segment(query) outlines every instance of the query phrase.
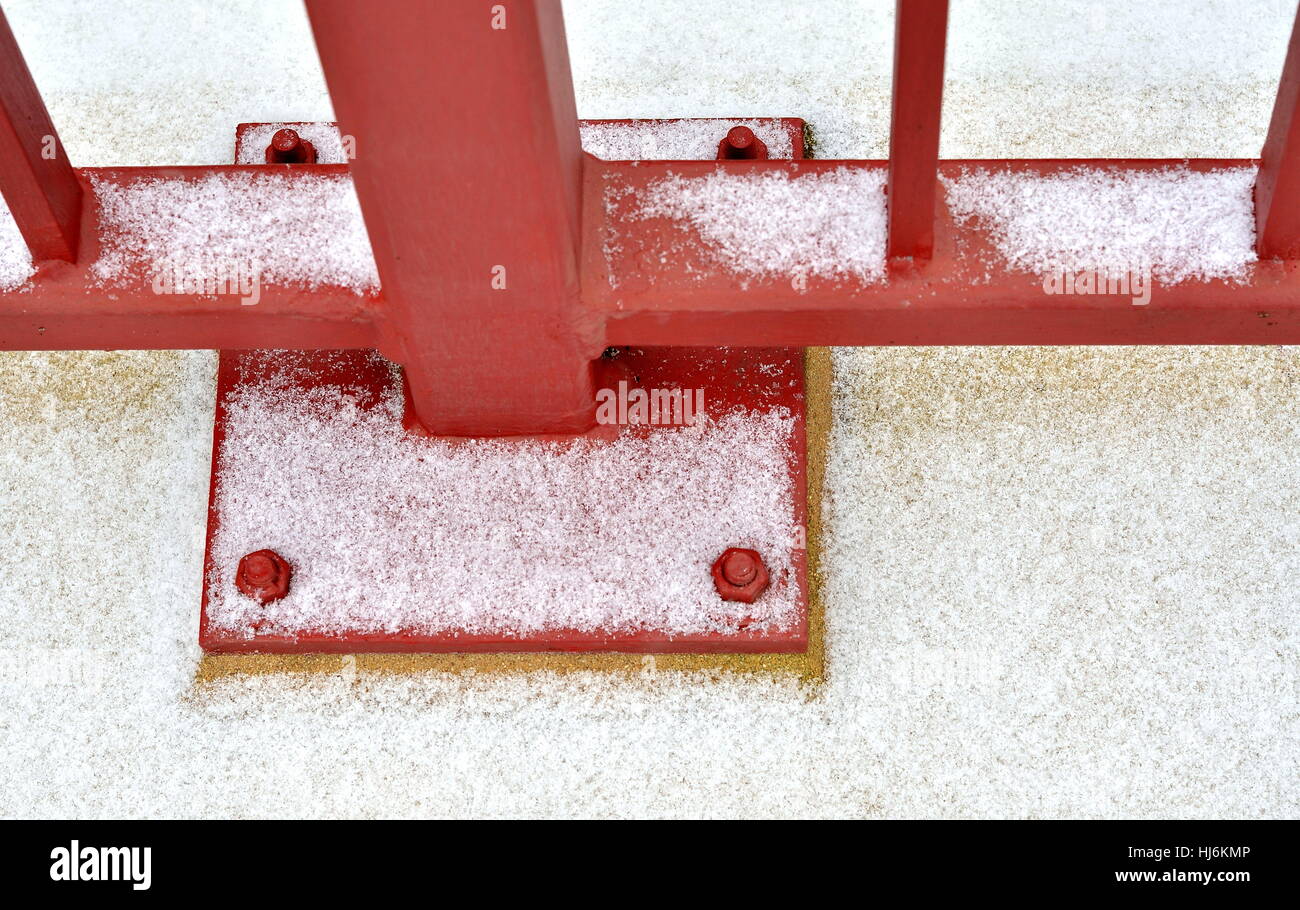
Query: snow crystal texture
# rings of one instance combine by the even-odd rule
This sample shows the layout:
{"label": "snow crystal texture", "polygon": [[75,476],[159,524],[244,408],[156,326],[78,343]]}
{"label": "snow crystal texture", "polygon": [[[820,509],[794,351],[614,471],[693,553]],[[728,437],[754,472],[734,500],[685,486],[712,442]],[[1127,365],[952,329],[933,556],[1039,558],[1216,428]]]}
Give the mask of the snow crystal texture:
{"label": "snow crystal texture", "polygon": [[218,268],[254,263],[261,278],[274,284],[292,284],[313,288],[323,285],[347,286],[359,294],[376,291],[379,281],[357,197],[350,177],[242,172],[210,175],[197,179],[147,178],[122,184],[97,176],[91,179],[101,207],[101,253],[91,270],[97,279],[109,285],[141,272],[147,275],[178,264],[211,263]]}
{"label": "snow crystal texture", "polygon": [[948,207],[957,219],[974,219],[991,231],[997,249],[1010,267],[1037,273],[1086,270],[1117,273],[1149,267],[1156,278],[1169,285],[1188,280],[1243,279],[1248,265],[1256,260],[1253,196],[1255,168],[1231,168],[1199,173],[1182,166],[1155,171],[1133,171],[1082,167],[1061,173],[1042,175],[1004,170],[970,170],[955,178],[943,178]]}
{"label": "snow crystal texture", "polygon": [[[864,283],[884,278],[887,223],[884,190],[886,175],[884,168],[841,168],[795,175],[775,171],[752,174],[716,172],[704,177],[670,176],[651,183],[639,201],[632,218],[670,218],[692,225],[718,264],[744,276],[852,278]],[[618,203],[618,192],[615,186],[608,197],[611,205]]]}

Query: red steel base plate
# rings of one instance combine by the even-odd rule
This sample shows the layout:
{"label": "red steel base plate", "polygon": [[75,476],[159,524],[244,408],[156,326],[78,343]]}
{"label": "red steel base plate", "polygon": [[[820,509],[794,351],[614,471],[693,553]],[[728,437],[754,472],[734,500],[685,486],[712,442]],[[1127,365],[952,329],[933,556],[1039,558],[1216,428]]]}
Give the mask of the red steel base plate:
{"label": "red steel base plate", "polygon": [[[648,653],[804,652],[807,645],[807,569],[801,530],[806,527],[806,462],[802,350],[796,348],[764,349],[649,348],[620,350],[618,356],[597,361],[597,387],[616,389],[620,380],[653,388],[708,388],[704,411],[713,419],[743,407],[753,413],[785,408],[795,420],[787,464],[792,484],[792,539],[782,561],[791,567],[783,583],[794,585],[795,619],[785,630],[757,632],[740,628],[726,633],[677,636],[655,631],[603,635],[564,630],[529,636],[453,633],[430,635],[413,632],[338,634],[299,630],[294,634],[233,632],[209,622],[208,605],[215,585],[235,571],[235,565],[216,566],[213,561],[222,521],[218,488],[230,426],[227,403],[243,384],[263,381],[271,369],[282,384],[288,376],[289,393],[304,393],[332,386],[348,386],[361,408],[376,408],[400,380],[388,364],[368,351],[290,352],[295,368],[285,371],[283,359],[266,352],[223,351],[220,357],[200,645],[208,652],[219,653],[582,651],[614,651]],[[587,436],[594,440],[610,440],[621,434],[647,434],[677,429],[657,426],[599,426]],[[341,506],[337,534],[349,535],[349,517]],[[707,578],[713,554],[700,554],[698,571]],[[528,571],[529,553],[519,552],[520,571]],[[435,515],[430,519],[429,534],[439,534]],[[259,550],[263,544],[249,541],[248,550]],[[439,596],[436,584],[431,584],[430,599]],[[297,554],[285,553],[291,564]]]}

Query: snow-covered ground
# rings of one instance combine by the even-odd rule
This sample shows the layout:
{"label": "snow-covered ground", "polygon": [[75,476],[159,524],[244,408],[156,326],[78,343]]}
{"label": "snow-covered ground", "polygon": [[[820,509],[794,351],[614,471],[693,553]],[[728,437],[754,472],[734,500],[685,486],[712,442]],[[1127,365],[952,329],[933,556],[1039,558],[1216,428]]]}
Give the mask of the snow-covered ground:
{"label": "snow-covered ground", "polygon": [[[1300,568],[1299,352],[1283,348],[1073,349],[850,349],[836,352],[835,421],[828,464],[828,675],[816,690],[765,677],[547,675],[250,677],[195,688],[197,617],[210,447],[214,359],[209,352],[5,354],[0,368],[0,815],[407,815],[482,814],[1294,816],[1300,809],[1300,607],[1294,581]],[[1263,139],[1294,2],[1023,3],[954,1],[944,141],[945,156],[1252,156]],[[237,121],[328,120],[332,115],[304,17],[297,2],[125,3],[6,0],[6,10],[74,162],[84,165],[228,162]],[[887,137],[892,2],[566,2],[580,113],[585,117],[805,116],[826,156],[883,156]]]}

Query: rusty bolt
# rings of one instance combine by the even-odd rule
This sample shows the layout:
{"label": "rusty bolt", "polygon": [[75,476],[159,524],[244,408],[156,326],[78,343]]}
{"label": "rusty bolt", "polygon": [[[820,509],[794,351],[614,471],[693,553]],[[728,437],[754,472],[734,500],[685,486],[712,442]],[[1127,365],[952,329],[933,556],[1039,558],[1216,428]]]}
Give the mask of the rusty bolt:
{"label": "rusty bolt", "polygon": [[288,594],[292,572],[288,562],[273,550],[265,549],[246,554],[240,561],[235,578],[236,587],[244,594],[260,603],[265,604],[282,598]]}
{"label": "rusty bolt", "polygon": [[769,572],[758,552],[751,549],[729,548],[720,555],[710,569],[719,595],[723,600],[753,603],[769,585]]}
{"label": "rusty bolt", "polygon": [[759,160],[768,158],[768,150],[766,146],[753,132],[750,128],[743,126],[736,126],[731,129],[720,143],[718,148],[717,159],[740,159]]}
{"label": "rusty bolt", "polygon": [[267,163],[296,163],[315,164],[317,159],[317,153],[312,143],[303,140],[295,130],[286,128],[276,132],[266,150],[265,159]]}

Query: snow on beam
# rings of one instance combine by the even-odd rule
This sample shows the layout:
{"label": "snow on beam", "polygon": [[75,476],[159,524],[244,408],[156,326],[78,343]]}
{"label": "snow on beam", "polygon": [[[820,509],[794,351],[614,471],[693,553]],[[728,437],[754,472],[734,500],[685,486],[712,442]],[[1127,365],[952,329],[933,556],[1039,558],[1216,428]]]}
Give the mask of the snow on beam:
{"label": "snow on beam", "polygon": [[585,193],[584,301],[605,319],[608,344],[774,345],[1183,344],[1294,344],[1300,342],[1300,276],[1278,261],[1257,261],[1251,192],[1256,163],[1248,160],[945,160],[938,170],[946,204],[936,206],[934,257],[924,270],[895,272],[886,267],[884,178],[887,161],[604,162]]}
{"label": "snow on beam", "polygon": [[374,327],[381,304],[369,245],[346,165],[150,167],[146,168],[88,168],[75,171],[87,201],[79,263],[44,262],[15,286],[0,286],[0,350],[211,348],[349,348],[374,346],[377,338]]}

